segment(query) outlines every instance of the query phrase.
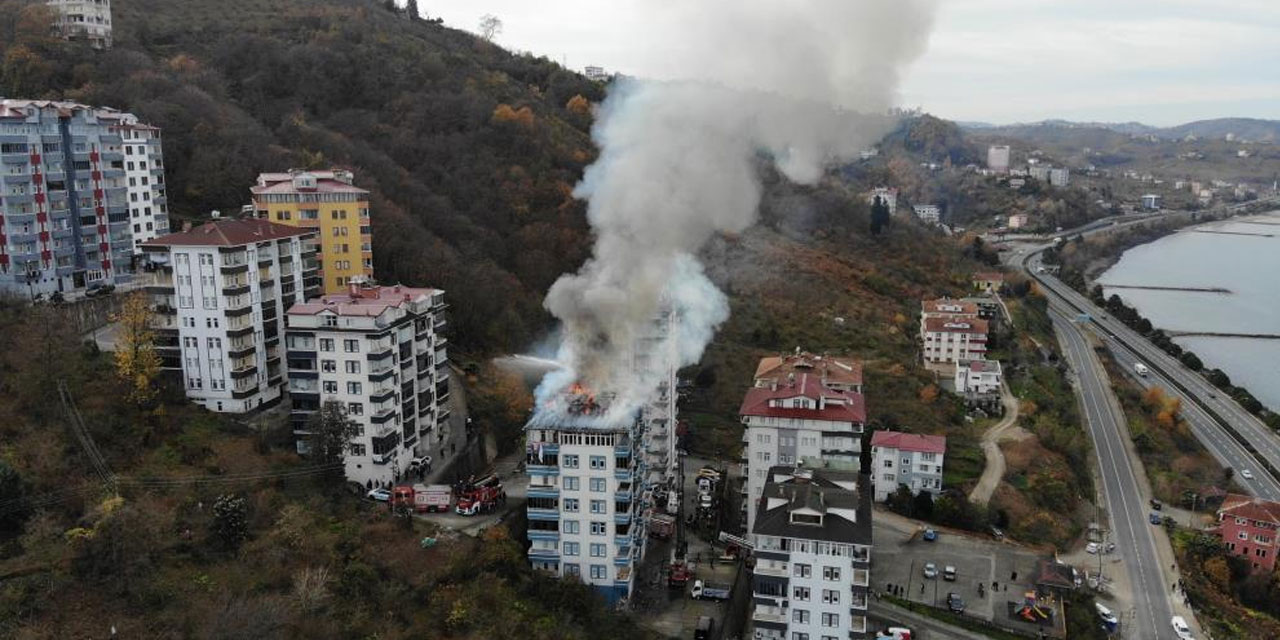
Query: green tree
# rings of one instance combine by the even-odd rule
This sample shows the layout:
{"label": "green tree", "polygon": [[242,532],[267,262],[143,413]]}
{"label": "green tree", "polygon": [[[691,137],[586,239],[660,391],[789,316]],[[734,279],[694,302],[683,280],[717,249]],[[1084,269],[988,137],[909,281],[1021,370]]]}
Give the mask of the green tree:
{"label": "green tree", "polygon": [[217,498],[213,506],[213,516],[210,526],[210,532],[216,544],[227,550],[237,550],[248,536],[247,504],[243,497],[232,494],[223,494]]}
{"label": "green tree", "polygon": [[870,230],[873,235],[879,235],[885,227],[887,227],[890,221],[890,211],[888,206],[879,195],[876,195],[871,206],[870,225]]}
{"label": "green tree", "polygon": [[1203,367],[1203,362],[1192,352],[1185,350],[1180,359],[1183,364],[1194,371],[1200,371]]}
{"label": "green tree", "polygon": [[417,0],[408,0],[406,6],[406,11],[407,15],[410,20],[418,20],[422,17],[420,15]]}
{"label": "green tree", "polygon": [[348,416],[346,407],[341,401],[330,399],[324,402],[319,412],[312,417],[311,422],[312,429],[309,444],[309,455],[317,465],[332,465],[341,464],[345,455],[350,450],[351,442],[358,434],[359,425]]}

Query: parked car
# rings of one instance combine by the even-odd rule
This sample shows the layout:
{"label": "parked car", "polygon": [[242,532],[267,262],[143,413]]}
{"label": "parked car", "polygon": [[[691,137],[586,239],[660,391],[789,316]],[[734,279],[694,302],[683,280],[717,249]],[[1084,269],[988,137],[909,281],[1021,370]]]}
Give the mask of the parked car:
{"label": "parked car", "polygon": [[943,575],[944,580],[951,581],[956,581],[956,568],[950,565],[944,566]]}
{"label": "parked car", "polygon": [[1103,628],[1109,632],[1115,631],[1119,623],[1118,617],[1109,609],[1100,603],[1095,603],[1097,613],[1102,623]]}
{"label": "parked car", "polygon": [[410,463],[409,468],[410,471],[416,471],[420,468],[425,469],[430,469],[432,462],[432,457],[429,455],[425,455],[413,459]]}
{"label": "parked car", "polygon": [[714,625],[714,619],[707,616],[701,616],[698,620],[696,628],[693,636],[695,640],[710,640]]}
{"label": "parked car", "polygon": [[995,540],[999,541],[1003,540],[1005,535],[1003,531],[996,527],[992,526],[990,529],[991,534]]}
{"label": "parked car", "polygon": [[1160,515],[1155,512],[1149,513],[1149,522],[1154,525],[1158,525],[1162,524],[1162,519]]}
{"label": "parked car", "polygon": [[1096,555],[1099,551],[1100,547],[1097,542],[1090,542],[1086,545],[1085,549],[1087,553]]}
{"label": "parked car", "polygon": [[1254,477],[1251,471],[1247,469],[1240,470],[1240,474],[1243,478],[1252,480]]}
{"label": "parked car", "polygon": [[1151,508],[1158,511],[1162,510],[1162,504],[1159,500],[1151,499],[1150,504]]}
{"label": "parked car", "polygon": [[930,562],[925,564],[922,570],[924,578],[929,579],[935,579],[937,576],[937,569],[934,563]]}
{"label": "parked car", "polygon": [[366,497],[375,501],[382,502],[389,502],[391,498],[391,494],[390,490],[383,488],[376,488],[366,492]]}
{"label": "parked car", "polygon": [[1176,634],[1180,640],[1194,640],[1194,639],[1189,627],[1184,619],[1180,616],[1173,616],[1171,620],[1172,625]]}
{"label": "parked car", "polygon": [[925,530],[922,537],[926,541],[932,542],[937,540],[938,536],[937,532],[931,528]]}
{"label": "parked car", "polygon": [[111,294],[115,289],[114,285],[99,282],[91,285],[86,289],[85,293],[86,297],[95,297]]}
{"label": "parked car", "polygon": [[947,595],[947,602],[949,610],[958,614],[963,613],[965,609],[965,604],[962,598],[956,593],[952,592]]}

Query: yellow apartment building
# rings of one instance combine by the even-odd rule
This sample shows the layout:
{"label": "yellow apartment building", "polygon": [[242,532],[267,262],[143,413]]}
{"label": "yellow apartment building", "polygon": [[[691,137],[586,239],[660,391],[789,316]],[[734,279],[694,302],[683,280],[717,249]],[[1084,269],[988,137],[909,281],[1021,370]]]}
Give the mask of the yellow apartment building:
{"label": "yellow apartment building", "polygon": [[292,169],[285,173],[264,173],[259,175],[256,186],[251,189],[253,206],[257,217],[281,224],[316,229],[317,256],[323,293],[332,294],[344,292],[354,277],[372,278],[372,239],[369,204],[369,192],[353,186],[353,173],[337,168],[325,171],[309,171]]}

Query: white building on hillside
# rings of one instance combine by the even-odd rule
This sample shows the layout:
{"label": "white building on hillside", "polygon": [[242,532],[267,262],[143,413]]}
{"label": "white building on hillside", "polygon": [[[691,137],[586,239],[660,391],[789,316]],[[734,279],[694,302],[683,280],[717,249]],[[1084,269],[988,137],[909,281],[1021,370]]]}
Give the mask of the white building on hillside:
{"label": "white building on hillside", "polygon": [[1002,381],[1002,368],[999,360],[975,360],[957,363],[954,379],[955,390],[958,395],[970,398],[999,394]]}
{"label": "white building on hillside", "polygon": [[1066,188],[1069,184],[1070,172],[1068,168],[1053,168],[1049,170],[1047,178],[1049,183],[1053,186],[1061,188]]}
{"label": "white building on hillside", "polygon": [[938,224],[940,221],[940,208],[936,205],[926,204],[928,205],[913,205],[914,214],[923,222],[927,224]]}
{"label": "white building on hillside", "polygon": [[926,317],[921,319],[921,335],[923,346],[923,358],[926,365],[952,364],[968,360],[984,360],[987,349],[988,325],[987,321],[975,318],[959,317]]}
{"label": "white building on hillside", "polygon": [[140,244],[166,234],[170,231],[161,137],[161,129],[142,123],[132,114],[122,114],[119,130],[123,145],[125,176],[127,183],[129,219],[136,254],[141,254]]}
{"label": "white building on hillside", "polygon": [[1010,147],[1007,145],[993,145],[989,146],[987,158],[987,168],[993,172],[1002,173],[1009,171],[1010,161]]}
{"label": "white building on hillside", "polygon": [[776,466],[767,470],[768,475],[750,532],[756,565],[752,573],[751,628],[746,636],[758,640],[835,639],[860,639],[868,637],[867,611],[870,593],[870,569],[872,541],[872,516],[869,476],[855,472]]}
{"label": "white building on hillside", "polygon": [[157,274],[147,289],[156,305],[157,346],[165,369],[181,372],[187,397],[214,412],[244,413],[281,398],[286,374],[281,343],[286,309],[319,290],[314,255],[303,251],[314,232],[254,219],[219,219],[190,230],[155,238],[140,245]]}
{"label": "white building on hillside", "polygon": [[112,26],[110,0],[46,0],[46,4],[56,12],[55,28],[66,38],[76,40],[87,40],[94,48],[110,48],[112,44]]}
{"label": "white building on hillside", "polygon": [[900,486],[905,486],[914,494],[924,491],[936,496],[941,493],[946,444],[945,436],[920,435],[889,431],[875,431],[872,436],[872,477],[876,502],[882,502]]}
{"label": "white building on hillside", "polygon": [[290,418],[300,455],[308,453],[312,417],[328,400],[340,401],[348,417],[360,426],[360,434],[345,458],[346,479],[370,486],[394,484],[405,475],[414,456],[431,454],[435,465],[444,463],[447,452],[437,446],[445,439],[449,395],[446,340],[439,332],[444,328],[444,292],[436,289],[370,285],[354,281],[346,294],[331,294],[294,305],[288,310],[287,346],[292,410]]}

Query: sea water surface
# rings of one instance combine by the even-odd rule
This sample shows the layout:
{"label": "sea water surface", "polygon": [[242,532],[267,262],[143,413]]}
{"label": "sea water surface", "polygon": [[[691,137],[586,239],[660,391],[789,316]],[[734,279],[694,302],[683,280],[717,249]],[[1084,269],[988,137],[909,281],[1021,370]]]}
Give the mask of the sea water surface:
{"label": "sea water surface", "polygon": [[[1277,339],[1222,337],[1176,337],[1175,342],[1196,353],[1208,367],[1222,369],[1235,383],[1251,391],[1263,404],[1280,411],[1280,210],[1266,214],[1199,225],[1125,252],[1119,262],[1099,277],[1107,296],[1117,294],[1157,326],[1169,332],[1201,332],[1276,335]],[[1228,289],[1231,293],[1173,291],[1114,288],[1107,285],[1124,285]]]}

